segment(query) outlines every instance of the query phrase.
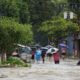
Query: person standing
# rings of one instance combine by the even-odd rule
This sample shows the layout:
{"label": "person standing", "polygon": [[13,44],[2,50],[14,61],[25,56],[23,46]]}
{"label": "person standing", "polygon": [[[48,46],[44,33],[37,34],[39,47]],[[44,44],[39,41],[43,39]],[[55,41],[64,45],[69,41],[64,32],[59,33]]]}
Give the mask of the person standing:
{"label": "person standing", "polygon": [[43,64],[45,61],[46,50],[42,50],[42,54],[41,55]]}
{"label": "person standing", "polygon": [[64,59],[66,56],[66,48],[62,47],[64,48],[61,48],[62,59]]}
{"label": "person standing", "polygon": [[66,58],[68,46],[64,40],[63,42],[59,44],[59,47],[62,59],[64,60],[65,56]]}
{"label": "person standing", "polygon": [[37,62],[38,64],[41,58],[41,53],[42,53],[39,47],[38,47],[35,53],[35,59]]}
{"label": "person standing", "polygon": [[34,59],[35,51],[32,51],[31,54],[31,59],[33,63],[34,61]]}
{"label": "person standing", "polygon": [[60,63],[60,59],[59,52],[57,50],[54,54],[53,52],[53,59],[55,64],[59,64]]}
{"label": "person standing", "polygon": [[50,63],[52,60],[52,54],[51,53],[47,53],[47,57],[48,57]]}
{"label": "person standing", "polygon": [[77,64],[78,65],[80,66],[80,59]]}

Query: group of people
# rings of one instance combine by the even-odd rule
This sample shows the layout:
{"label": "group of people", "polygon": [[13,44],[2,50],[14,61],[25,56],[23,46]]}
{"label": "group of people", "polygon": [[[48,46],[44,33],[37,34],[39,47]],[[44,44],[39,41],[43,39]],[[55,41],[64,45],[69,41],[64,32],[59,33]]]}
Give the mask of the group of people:
{"label": "group of people", "polygon": [[44,64],[45,62],[45,58],[46,56],[50,58],[53,58],[53,60],[55,64],[59,64],[60,60],[60,57],[58,51],[57,51],[53,54],[48,53],[47,55],[46,52],[40,49],[40,47],[39,47],[35,50],[37,51],[32,51],[32,55],[31,59],[36,62],[39,63],[41,59]]}

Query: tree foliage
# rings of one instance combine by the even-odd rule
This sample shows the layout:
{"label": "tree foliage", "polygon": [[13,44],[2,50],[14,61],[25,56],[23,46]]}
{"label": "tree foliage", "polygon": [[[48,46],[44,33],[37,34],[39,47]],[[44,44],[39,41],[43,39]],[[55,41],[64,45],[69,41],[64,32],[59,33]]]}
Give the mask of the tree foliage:
{"label": "tree foliage", "polygon": [[40,23],[43,21],[50,19],[53,15],[53,10],[54,6],[52,2],[50,1],[52,0],[28,0],[29,8],[30,11],[31,21],[33,24]]}
{"label": "tree foliage", "polygon": [[[3,16],[3,18],[0,18],[0,32],[1,36],[3,36],[4,38],[1,37],[1,42],[0,44],[3,45],[3,43],[7,46],[10,43],[8,42],[13,43],[20,43],[24,44],[29,43],[32,41],[33,35],[35,40],[36,37],[39,42],[41,42],[39,41],[46,43],[49,41],[47,40],[55,40],[55,41],[62,37],[66,36],[68,32],[73,31],[75,31],[75,27],[72,27],[77,25],[75,24],[73,24],[70,20],[70,22],[63,19],[62,20],[63,11],[64,9],[61,8],[61,4],[63,3],[67,3],[67,1],[70,3],[75,2],[73,3],[78,3],[80,0],[64,0],[66,1],[62,0],[0,0],[0,16]],[[79,17],[79,9],[78,11],[74,11]],[[6,43],[4,43],[4,42],[8,40],[8,36],[10,41],[9,41]],[[34,36],[32,33],[33,30]],[[4,18],[4,16],[6,17],[8,18]],[[62,18],[58,18],[58,17],[62,17]],[[29,25],[30,23],[32,25]],[[56,15],[56,19],[55,17]],[[28,22],[29,24],[27,24]]]}
{"label": "tree foliage", "polygon": [[29,17],[30,19],[29,13],[28,6],[27,2],[26,2],[22,0],[0,0],[0,15],[3,16],[11,17],[17,19],[19,21],[21,22],[19,23],[29,23]]}
{"label": "tree foliage", "polygon": [[52,19],[42,23],[41,27],[39,28],[39,32],[43,33],[41,32],[46,33],[47,37],[48,40],[49,38],[49,41],[55,41],[53,42],[60,40],[62,38],[67,36],[71,33],[75,32],[76,31],[78,27],[77,28],[77,24],[73,23],[70,21],[65,20],[62,18],[54,18]]}
{"label": "tree foliage", "polygon": [[1,17],[3,18],[0,18],[0,47],[2,52],[3,48],[5,50],[10,50],[11,47],[13,47],[13,44],[16,43],[28,44],[29,43],[32,41],[32,37],[33,33],[32,35],[31,25],[27,24],[24,25],[20,24],[14,20],[10,18],[10,19],[5,17]]}

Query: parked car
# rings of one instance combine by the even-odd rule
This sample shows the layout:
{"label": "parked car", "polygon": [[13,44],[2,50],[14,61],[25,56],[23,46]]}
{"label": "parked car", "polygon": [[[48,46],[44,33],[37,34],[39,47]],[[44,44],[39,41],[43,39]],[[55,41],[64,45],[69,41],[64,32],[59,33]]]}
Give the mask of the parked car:
{"label": "parked car", "polygon": [[18,54],[21,59],[27,62],[30,62],[31,56],[31,51],[30,47],[26,46],[22,47],[20,47],[18,51]]}

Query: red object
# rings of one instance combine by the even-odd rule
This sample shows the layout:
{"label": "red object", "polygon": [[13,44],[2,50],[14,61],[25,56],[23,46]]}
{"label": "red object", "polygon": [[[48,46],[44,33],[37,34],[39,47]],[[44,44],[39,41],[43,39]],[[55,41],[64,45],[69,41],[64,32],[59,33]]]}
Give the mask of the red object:
{"label": "red object", "polygon": [[32,55],[31,59],[34,59],[34,51],[32,51]]}
{"label": "red object", "polygon": [[66,48],[61,48],[62,53],[66,53]]}
{"label": "red object", "polygon": [[34,51],[32,51],[32,55],[34,55]]}
{"label": "red object", "polygon": [[57,52],[53,54],[53,57],[54,61],[59,61],[59,53]]}

